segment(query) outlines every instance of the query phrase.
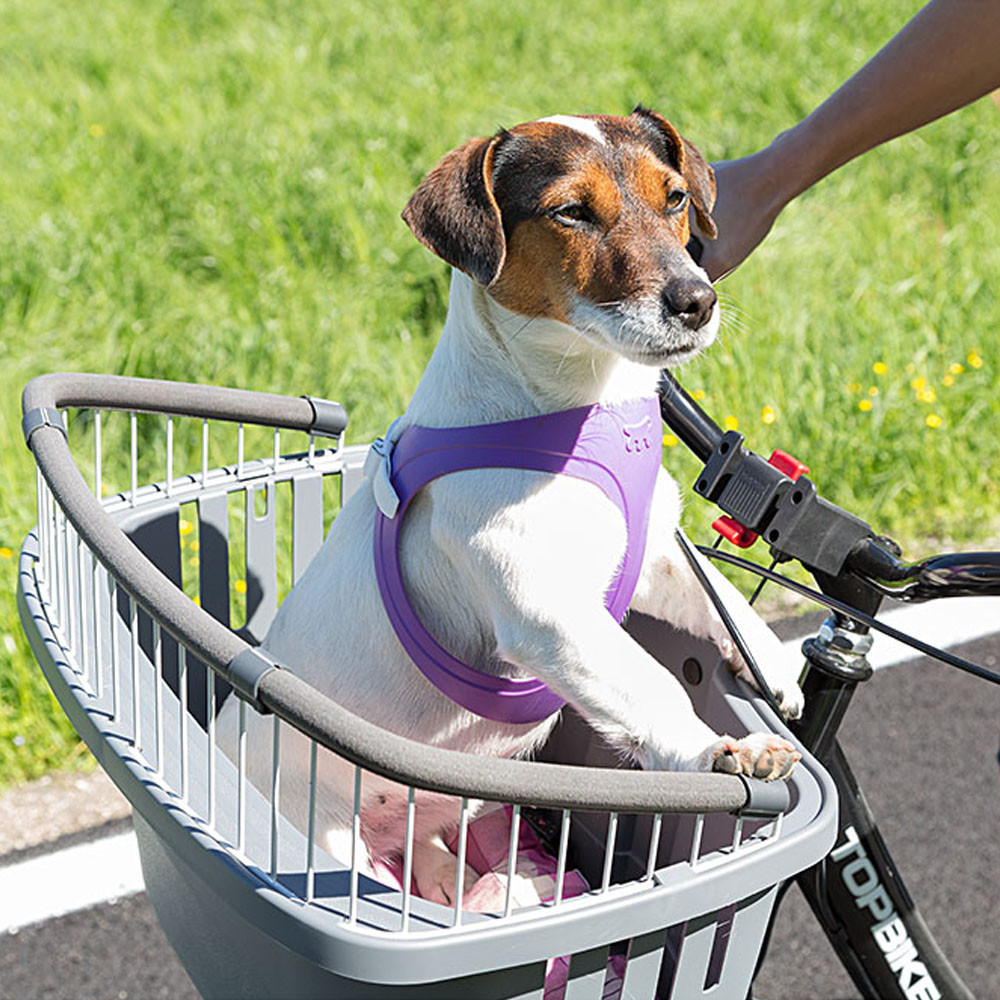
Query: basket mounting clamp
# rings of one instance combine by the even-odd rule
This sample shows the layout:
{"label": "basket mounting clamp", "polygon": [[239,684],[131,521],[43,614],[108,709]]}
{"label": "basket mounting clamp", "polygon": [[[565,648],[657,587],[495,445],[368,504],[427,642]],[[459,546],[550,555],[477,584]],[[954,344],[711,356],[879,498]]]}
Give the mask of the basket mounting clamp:
{"label": "basket mounting clamp", "polygon": [[343,406],[339,403],[321,398],[306,395],[302,397],[308,401],[313,411],[313,421],[310,430],[312,434],[333,438],[339,438],[344,432],[348,422],[347,413]]}
{"label": "basket mounting clamp", "polygon": [[226,677],[233,686],[238,696],[249,702],[260,714],[268,714],[270,710],[259,702],[259,686],[263,677],[280,666],[262,654],[257,648],[249,647],[238,653],[226,666]]}
{"label": "basket mounting clamp", "polygon": [[58,409],[46,406],[36,406],[25,413],[22,419],[22,430],[26,445],[31,448],[31,438],[35,431],[46,426],[54,427],[62,433],[64,439],[68,439],[65,423]]}

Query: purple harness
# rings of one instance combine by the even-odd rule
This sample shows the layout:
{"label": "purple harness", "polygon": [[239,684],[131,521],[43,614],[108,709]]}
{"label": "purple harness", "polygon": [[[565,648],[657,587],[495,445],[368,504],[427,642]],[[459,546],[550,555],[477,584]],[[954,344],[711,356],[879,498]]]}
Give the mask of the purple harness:
{"label": "purple harness", "polygon": [[406,594],[399,559],[399,535],[404,513],[415,494],[433,479],[453,472],[477,468],[514,468],[574,476],[597,485],[624,515],[627,531],[626,553],[605,594],[605,606],[617,622],[623,619],[636,587],[645,547],[653,488],[661,462],[658,400],[646,398],[612,406],[597,405],[496,424],[440,429],[411,425],[395,441],[378,439],[372,447],[365,471],[372,476],[377,506],[374,539],[376,577],[387,614],[401,644],[424,675],[449,698],[481,717],[508,723],[535,723],[558,711],[566,702],[538,679],[512,679],[493,676],[466,665],[446,651],[421,624]]}

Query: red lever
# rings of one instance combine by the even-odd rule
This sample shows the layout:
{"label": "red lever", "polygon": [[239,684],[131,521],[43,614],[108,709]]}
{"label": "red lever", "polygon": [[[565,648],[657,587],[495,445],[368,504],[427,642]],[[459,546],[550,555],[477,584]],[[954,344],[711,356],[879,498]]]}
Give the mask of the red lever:
{"label": "red lever", "polygon": [[769,463],[787,476],[794,482],[802,475],[808,475],[810,471],[809,467],[786,452],[775,449],[769,459]]}
{"label": "red lever", "polygon": [[[713,522],[713,529],[732,544],[740,548],[750,548],[760,536],[728,515],[723,515]],[[786,452],[775,449],[768,462],[795,482],[803,475],[808,475],[810,471],[809,467]]]}
{"label": "red lever", "polygon": [[713,528],[728,541],[739,548],[748,548],[753,545],[759,536],[728,515],[722,515],[712,523]]}

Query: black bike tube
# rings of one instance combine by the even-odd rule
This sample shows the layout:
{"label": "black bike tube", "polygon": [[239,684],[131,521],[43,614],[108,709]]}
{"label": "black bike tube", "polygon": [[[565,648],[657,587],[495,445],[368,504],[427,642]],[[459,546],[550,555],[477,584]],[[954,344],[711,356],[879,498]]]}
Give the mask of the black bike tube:
{"label": "black bike tube", "polygon": [[840,803],[839,833],[835,846],[823,861],[795,878],[843,965],[866,1000],[973,1000],[972,995],[938,946],[900,876],[839,743],[835,741],[822,761],[838,787]]}

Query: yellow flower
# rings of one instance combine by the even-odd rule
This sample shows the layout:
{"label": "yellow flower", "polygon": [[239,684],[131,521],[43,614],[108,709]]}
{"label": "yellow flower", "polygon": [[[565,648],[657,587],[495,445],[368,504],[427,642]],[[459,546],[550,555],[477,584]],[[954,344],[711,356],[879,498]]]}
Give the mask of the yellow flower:
{"label": "yellow flower", "polygon": [[199,552],[199,543],[197,540],[193,540],[190,547],[192,552]]}
{"label": "yellow flower", "polygon": [[873,405],[870,399],[863,399],[858,402],[858,408],[863,412],[867,412],[872,411]]}
{"label": "yellow flower", "polygon": [[179,524],[179,533],[183,536],[189,534],[193,531],[193,524],[185,519],[180,519]]}
{"label": "yellow flower", "polygon": [[982,359],[976,350],[971,350],[967,356],[967,361],[970,367],[977,369],[982,367],[983,363]]}
{"label": "yellow flower", "polygon": [[12,549],[6,546],[2,546],[0,549],[0,558],[5,559],[11,559],[14,553]]}
{"label": "yellow flower", "polygon": [[855,381],[848,383],[847,387],[849,392],[855,394],[861,391],[862,387],[861,383]]}
{"label": "yellow flower", "polygon": [[777,419],[777,415],[774,409],[769,405],[767,405],[762,408],[761,415],[762,421],[767,425],[773,424]]}
{"label": "yellow flower", "polygon": [[101,138],[105,132],[104,127],[98,123],[94,123],[89,126],[89,134],[94,138]]}
{"label": "yellow flower", "polygon": [[954,375],[961,374],[965,369],[963,364],[955,362],[957,363],[952,363],[949,367],[949,374]]}
{"label": "yellow flower", "polygon": [[241,594],[245,594],[247,590],[247,585],[245,579],[237,579],[234,583],[234,588],[237,593]]}
{"label": "yellow flower", "polygon": [[928,387],[920,390],[917,394],[919,401],[926,403],[931,403],[935,402],[937,398],[935,390],[932,388]]}
{"label": "yellow flower", "polygon": [[926,378],[923,376],[919,376],[919,377],[912,379],[909,384],[911,388],[918,392],[926,386],[927,382]]}
{"label": "yellow flower", "polygon": [[662,442],[664,447],[675,447],[679,442],[676,436],[668,433],[663,436]]}
{"label": "yellow flower", "polygon": [[943,377],[942,382],[943,386],[951,386],[955,384],[955,380],[954,375],[948,374]]}
{"label": "yellow flower", "polygon": [[868,394],[873,397],[879,395],[879,388],[873,385],[868,388]]}
{"label": "yellow flower", "polygon": [[883,361],[877,361],[872,366],[873,372],[877,375],[883,375],[887,373],[888,367]]}
{"label": "yellow flower", "polygon": [[706,392],[701,389],[697,389],[691,393],[692,399],[696,401],[703,401],[706,397]]}
{"label": "yellow flower", "polygon": [[200,597],[199,595],[195,595],[192,599],[194,604],[200,606]]}
{"label": "yellow flower", "polygon": [[733,415],[727,415],[724,420],[723,425],[725,430],[730,431],[734,431],[738,429],[739,423],[738,418]]}
{"label": "yellow flower", "polygon": [[936,428],[941,427],[942,419],[937,413],[931,413],[926,416],[925,421],[926,425],[930,428]]}

